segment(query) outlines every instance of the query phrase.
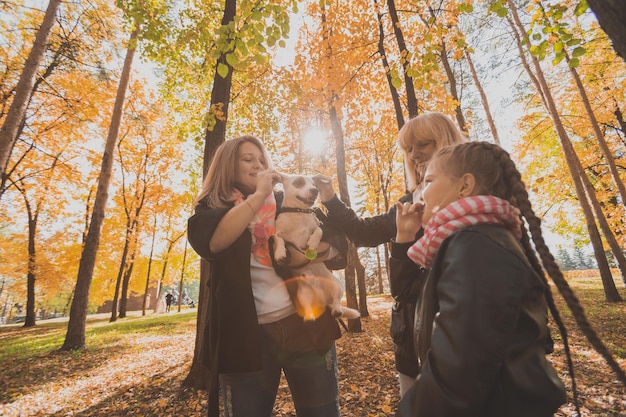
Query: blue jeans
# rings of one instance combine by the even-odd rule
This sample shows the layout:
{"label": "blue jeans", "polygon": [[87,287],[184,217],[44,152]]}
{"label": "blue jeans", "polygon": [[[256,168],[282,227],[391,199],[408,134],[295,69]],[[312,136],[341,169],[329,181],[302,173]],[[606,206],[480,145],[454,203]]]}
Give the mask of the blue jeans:
{"label": "blue jeans", "polygon": [[[307,352],[293,352],[285,349],[286,338],[276,337],[276,332],[272,332],[273,337],[263,330],[262,345],[262,370],[255,372],[219,374],[219,378],[224,402],[225,417],[271,417],[281,375],[281,370],[285,375],[291,392],[297,417],[339,417],[339,408],[337,374],[337,359],[335,346],[324,352],[311,351]],[[290,332],[279,331],[278,334],[286,334]]]}

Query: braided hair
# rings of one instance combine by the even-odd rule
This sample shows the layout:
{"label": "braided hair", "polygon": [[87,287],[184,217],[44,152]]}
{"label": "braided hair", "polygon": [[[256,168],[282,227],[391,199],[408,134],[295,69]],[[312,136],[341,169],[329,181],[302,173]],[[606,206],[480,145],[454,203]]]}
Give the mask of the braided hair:
{"label": "braided hair", "polygon": [[[546,244],[541,229],[541,221],[533,211],[524,182],[519,171],[507,152],[497,145],[487,142],[469,142],[444,148],[438,151],[433,158],[446,158],[445,168],[448,173],[459,177],[466,173],[473,173],[480,194],[492,195],[506,200],[520,210],[522,219],[528,226],[528,230],[523,225],[521,244],[532,267],[544,283],[544,293],[549,309],[562,337],[572,384],[575,406],[580,416],[573,366],[566,329],[554,301],[553,295],[543,270],[547,272],[570,309],[577,324],[595,350],[601,354],[622,383],[626,387],[626,375],[597,334],[589,322],[582,306],[563,274]],[[536,251],[530,246],[531,237]],[[541,259],[541,264],[535,254],[538,253]]]}

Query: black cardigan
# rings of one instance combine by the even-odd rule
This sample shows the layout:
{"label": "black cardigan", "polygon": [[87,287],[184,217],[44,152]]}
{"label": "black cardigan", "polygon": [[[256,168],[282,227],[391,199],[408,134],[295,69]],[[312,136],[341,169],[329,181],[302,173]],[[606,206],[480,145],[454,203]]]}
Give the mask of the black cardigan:
{"label": "black cardigan", "polygon": [[261,369],[260,332],[251,284],[250,262],[252,238],[250,232],[246,229],[231,246],[216,254],[210,252],[209,243],[218,224],[230,208],[210,208],[204,204],[199,204],[195,213],[188,221],[188,239],[193,249],[209,263],[209,312],[203,340],[203,363],[211,370],[216,373],[243,372]]}
{"label": "black cardigan", "polygon": [[[209,243],[217,226],[223,217],[232,207],[222,208],[211,208],[202,202],[196,209],[196,213],[188,219],[188,239],[193,249],[209,263],[209,311],[202,344],[202,361],[216,375],[220,373],[245,372],[260,370],[262,366],[260,348],[261,336],[251,283],[250,264],[252,237],[247,228],[232,245],[218,253],[212,253],[209,248]],[[338,339],[341,334],[337,321],[326,314],[308,327],[311,339],[322,338]],[[325,262],[330,269],[345,268],[346,250],[342,245],[343,235],[323,224],[324,235],[323,239],[338,249],[340,254]],[[277,207],[280,207],[283,197],[282,193],[276,193]],[[324,220],[321,211],[315,213]],[[276,269],[280,276],[285,270]]]}

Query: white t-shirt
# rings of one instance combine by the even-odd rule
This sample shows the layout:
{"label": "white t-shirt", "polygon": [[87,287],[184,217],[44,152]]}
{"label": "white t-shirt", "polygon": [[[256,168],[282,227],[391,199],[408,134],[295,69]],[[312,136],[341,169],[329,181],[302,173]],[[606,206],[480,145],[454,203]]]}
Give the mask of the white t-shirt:
{"label": "white t-shirt", "polygon": [[275,322],[284,318],[296,312],[295,308],[288,293],[284,280],[276,273],[273,267],[263,265],[251,253],[250,266],[252,288],[259,324],[265,324]]}

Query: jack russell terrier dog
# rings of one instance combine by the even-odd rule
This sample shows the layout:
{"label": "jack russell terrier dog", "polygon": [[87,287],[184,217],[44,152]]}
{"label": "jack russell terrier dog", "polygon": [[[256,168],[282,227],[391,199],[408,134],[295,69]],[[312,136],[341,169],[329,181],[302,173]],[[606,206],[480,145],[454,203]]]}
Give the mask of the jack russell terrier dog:
{"label": "jack russell terrier dog", "polygon": [[[329,306],[332,317],[359,318],[361,314],[356,310],[342,306],[341,301],[344,290],[339,280],[326,266],[323,261],[315,258],[323,258],[326,254],[318,253],[322,236],[322,231],[319,221],[314,213],[313,206],[317,199],[319,191],[310,177],[297,175],[282,175],[282,180],[284,191],[284,199],[276,220],[276,233],[274,237],[274,258],[277,264],[287,268],[293,277],[289,282],[296,282],[292,294],[296,308],[305,321],[312,321],[319,317]],[[299,265],[293,266],[290,250],[298,252],[307,259]]]}

